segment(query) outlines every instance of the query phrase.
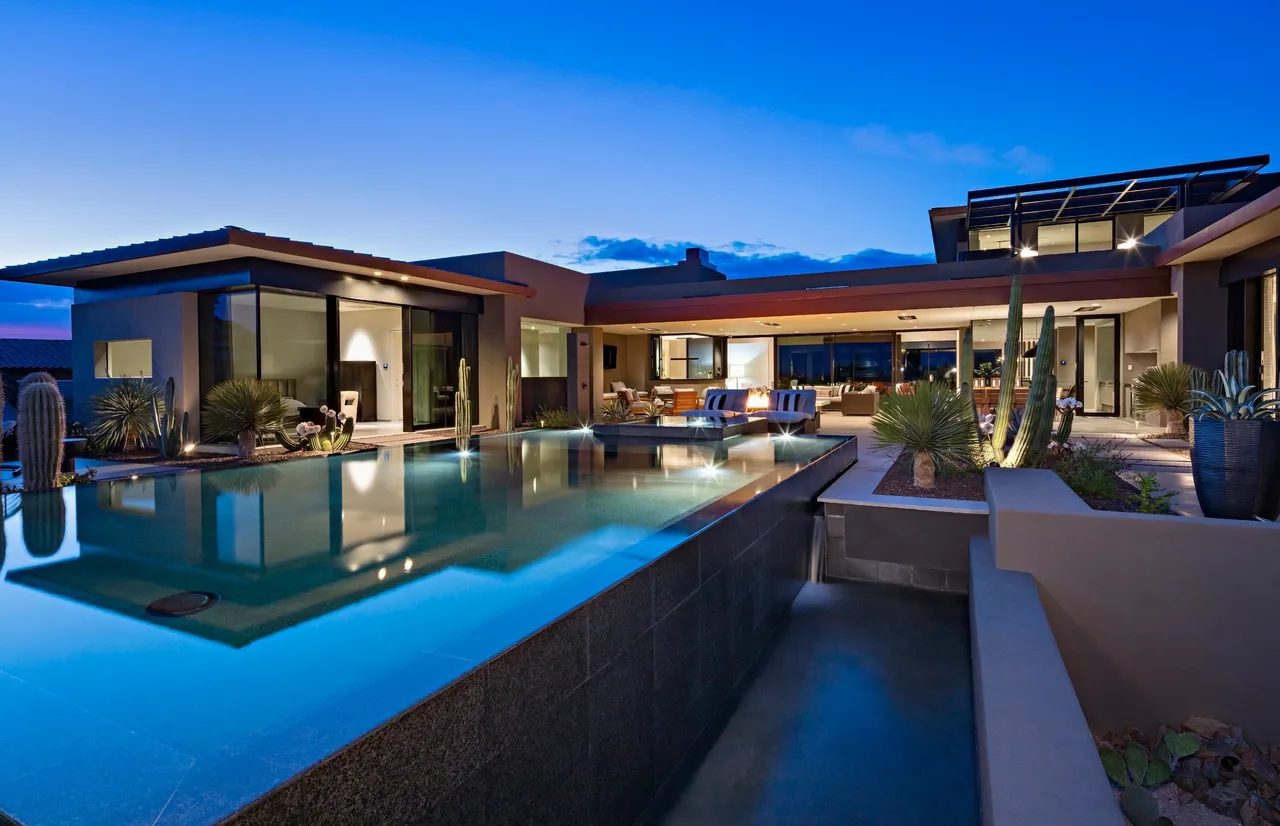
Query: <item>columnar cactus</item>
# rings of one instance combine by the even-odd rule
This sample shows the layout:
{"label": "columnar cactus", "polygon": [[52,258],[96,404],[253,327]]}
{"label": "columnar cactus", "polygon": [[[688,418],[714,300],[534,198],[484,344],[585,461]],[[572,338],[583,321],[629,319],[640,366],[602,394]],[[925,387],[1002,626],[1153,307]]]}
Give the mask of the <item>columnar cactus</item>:
{"label": "columnar cactus", "polygon": [[458,389],[455,393],[455,445],[460,452],[468,449],[471,429],[471,401],[469,395],[469,384],[470,370],[464,357],[459,361],[458,378]]}
{"label": "columnar cactus", "polygon": [[46,372],[35,372],[27,375],[21,380],[18,386],[19,400],[21,397],[21,392],[31,385],[39,383],[51,385],[57,388],[57,380]]}
{"label": "columnar cactus", "polygon": [[971,325],[963,331],[961,340],[957,368],[957,379],[956,383],[957,389],[963,390],[966,386],[971,388],[974,377],[973,333]]}
{"label": "columnar cactus", "polygon": [[509,357],[506,381],[506,417],[505,422],[507,432],[513,432],[517,425],[518,401],[521,378],[520,366]]}
{"label": "columnar cactus", "polygon": [[[1056,360],[1056,344],[1053,307],[1048,307],[1043,318],[1026,406],[1018,417],[1013,410],[1014,390],[1017,384],[1017,367],[1021,352],[1022,298],[1021,279],[1015,275],[1012,281],[1000,387],[994,420],[985,426],[975,410],[975,423],[981,433],[986,426],[991,430],[989,442],[991,458],[1004,467],[1018,467],[1028,462],[1045,449],[1053,432],[1053,420],[1057,405],[1057,380],[1054,371]],[[962,355],[973,346],[968,336],[961,344]],[[1065,431],[1069,434],[1070,424],[1065,422]]]}
{"label": "columnar cactus", "polygon": [[175,381],[171,376],[166,383],[164,413],[160,414],[157,398],[153,396],[151,400],[151,409],[155,427],[157,451],[165,458],[175,458],[183,452],[187,443],[189,428],[189,415],[184,412],[179,423],[175,403]]}
{"label": "columnar cactus", "polygon": [[55,384],[38,381],[27,384],[19,394],[18,425],[19,458],[22,466],[23,488],[28,491],[51,490],[58,487],[63,454],[66,423],[62,397]]}
{"label": "columnar cactus", "polygon": [[994,436],[991,441],[996,461],[1005,464],[1005,440],[1013,413],[1013,400],[1016,383],[1022,319],[1022,289],[1020,277],[1014,276],[1012,280],[1002,364],[1001,365],[1001,378],[994,423]]}
{"label": "columnar cactus", "polygon": [[[1022,422],[1013,442],[1002,463],[1008,467],[1019,467],[1027,460],[1044,449],[1049,441],[1056,404],[1056,378],[1054,371],[1056,348],[1055,344],[1054,311],[1050,305],[1046,310],[1041,326],[1041,334],[1038,342],[1030,387]],[[997,413],[997,435],[999,432],[999,413]],[[1001,397],[1005,390],[1002,381]]]}

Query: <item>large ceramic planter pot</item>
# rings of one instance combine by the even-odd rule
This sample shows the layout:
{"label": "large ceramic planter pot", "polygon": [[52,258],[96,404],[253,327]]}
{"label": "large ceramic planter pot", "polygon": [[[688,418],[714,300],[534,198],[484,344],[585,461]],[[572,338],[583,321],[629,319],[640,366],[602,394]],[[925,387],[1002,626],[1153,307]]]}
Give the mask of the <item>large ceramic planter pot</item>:
{"label": "large ceramic planter pot", "polygon": [[1191,461],[1196,494],[1202,511],[1208,517],[1246,520],[1258,517],[1274,521],[1280,514],[1280,420],[1227,420],[1206,418],[1194,420],[1191,430]]}

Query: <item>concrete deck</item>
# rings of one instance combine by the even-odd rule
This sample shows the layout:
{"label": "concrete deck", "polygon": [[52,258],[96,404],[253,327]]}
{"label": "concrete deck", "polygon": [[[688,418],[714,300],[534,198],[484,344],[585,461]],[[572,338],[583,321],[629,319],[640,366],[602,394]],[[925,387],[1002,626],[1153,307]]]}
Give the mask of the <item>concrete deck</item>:
{"label": "concrete deck", "polygon": [[979,820],[967,605],[964,597],[915,591],[879,584],[811,584],[806,584],[793,606],[791,621],[725,729],[664,822],[666,826],[738,826],[924,824],[975,826]]}

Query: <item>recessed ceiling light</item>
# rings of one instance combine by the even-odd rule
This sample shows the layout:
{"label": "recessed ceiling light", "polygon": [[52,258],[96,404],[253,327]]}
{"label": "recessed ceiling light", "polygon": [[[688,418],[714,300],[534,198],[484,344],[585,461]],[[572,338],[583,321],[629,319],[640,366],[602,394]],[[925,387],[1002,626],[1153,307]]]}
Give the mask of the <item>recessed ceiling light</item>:
{"label": "recessed ceiling light", "polygon": [[766,321],[757,321],[757,324],[768,327],[776,328],[781,326],[781,324],[776,322]]}
{"label": "recessed ceiling light", "polygon": [[642,327],[638,328],[645,332],[658,333],[662,331],[658,328]]}
{"label": "recessed ceiling light", "polygon": [[1076,308],[1073,312],[1077,313],[1086,312],[1092,312],[1101,309],[1101,305],[1097,304],[1093,304]]}
{"label": "recessed ceiling light", "polygon": [[403,281],[407,281],[409,280],[409,276],[405,275],[401,275],[399,279]]}
{"label": "recessed ceiling light", "polygon": [[917,316],[913,315],[898,315],[897,318],[902,321],[913,321],[917,320]]}
{"label": "recessed ceiling light", "polygon": [[1027,258],[1038,256],[1039,252],[1035,249],[1030,247],[1022,247],[1019,252],[1020,257]]}
{"label": "recessed ceiling light", "polygon": [[379,276],[383,275],[383,272],[379,270],[374,270],[373,273],[374,276]]}
{"label": "recessed ceiling light", "polygon": [[1136,238],[1128,238],[1118,244],[1117,248],[1126,250],[1135,248],[1137,246],[1138,242]]}

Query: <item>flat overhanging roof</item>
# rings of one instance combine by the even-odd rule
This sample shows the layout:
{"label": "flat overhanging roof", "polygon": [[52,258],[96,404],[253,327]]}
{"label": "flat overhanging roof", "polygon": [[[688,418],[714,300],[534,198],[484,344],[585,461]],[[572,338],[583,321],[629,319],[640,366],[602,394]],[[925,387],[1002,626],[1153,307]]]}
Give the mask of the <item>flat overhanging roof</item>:
{"label": "flat overhanging roof", "polygon": [[0,280],[4,280],[72,287],[89,280],[234,259],[255,258],[278,261],[390,281],[478,295],[506,295],[533,297],[537,292],[527,285],[451,272],[408,262],[253,232],[229,226],[214,230],[0,268]]}
{"label": "flat overhanging roof", "polygon": [[1035,223],[1096,220],[1119,214],[1171,211],[1184,207],[1221,203],[1229,200],[1250,185],[1270,159],[1268,154],[1247,157],[1043,182],[1024,185],[969,191],[966,211],[966,224],[969,229],[991,229],[1008,227],[1015,214],[1021,223]]}
{"label": "flat overhanging roof", "polygon": [[1165,250],[1156,259],[1157,265],[1166,266],[1221,259],[1280,236],[1280,187],[1254,200]]}

